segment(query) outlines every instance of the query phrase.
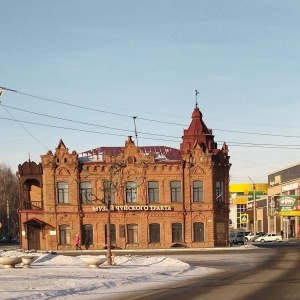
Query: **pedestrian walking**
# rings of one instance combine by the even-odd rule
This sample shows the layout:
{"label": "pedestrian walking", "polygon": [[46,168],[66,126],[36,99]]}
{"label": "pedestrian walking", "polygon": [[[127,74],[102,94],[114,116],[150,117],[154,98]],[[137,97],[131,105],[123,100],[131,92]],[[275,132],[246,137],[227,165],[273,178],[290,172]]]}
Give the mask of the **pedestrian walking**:
{"label": "pedestrian walking", "polygon": [[281,236],[283,240],[284,238],[284,233],[282,229],[281,231]]}
{"label": "pedestrian walking", "polygon": [[79,235],[77,234],[76,233],[75,240],[76,250],[81,250],[80,241]]}

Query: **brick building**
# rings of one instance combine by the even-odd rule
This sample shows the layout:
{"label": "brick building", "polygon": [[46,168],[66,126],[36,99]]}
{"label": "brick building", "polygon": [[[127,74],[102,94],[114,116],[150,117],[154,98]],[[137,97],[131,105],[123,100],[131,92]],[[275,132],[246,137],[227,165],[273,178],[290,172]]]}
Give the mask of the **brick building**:
{"label": "brick building", "polygon": [[138,147],[129,136],[124,147],[102,147],[79,154],[75,151],[70,152],[61,139],[54,153],[49,152],[41,156],[41,160],[38,164],[29,160],[18,166],[20,209],[21,247],[25,249],[60,250],[75,249],[74,239],[76,234],[80,235],[83,249],[103,249],[107,247],[107,239],[109,238],[113,247],[122,249],[143,248],[198,247],[228,246],[229,225],[229,172],[230,166],[227,146],[225,142],[221,149],[217,148],[212,130],[207,128],[202,118],[202,114],[196,104],[190,125],[184,132],[180,149],[150,146]]}

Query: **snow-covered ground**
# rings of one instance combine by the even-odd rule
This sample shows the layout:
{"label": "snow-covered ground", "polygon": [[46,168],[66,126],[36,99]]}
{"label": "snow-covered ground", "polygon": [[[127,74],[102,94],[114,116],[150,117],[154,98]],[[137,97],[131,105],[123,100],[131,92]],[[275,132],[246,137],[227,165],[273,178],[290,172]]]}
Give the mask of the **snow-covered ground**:
{"label": "snow-covered ground", "polygon": [[[202,267],[193,267],[186,263],[176,258],[172,258],[165,256],[130,255],[118,256],[114,257],[115,265],[107,267],[106,262],[98,268],[89,268],[86,264],[81,261],[80,256],[68,256],[45,253],[29,253],[39,257],[32,263],[31,268],[23,268],[21,263],[13,269],[5,269],[0,264],[0,299],[70,299],[76,297],[76,299],[112,299],[126,291],[131,291],[144,290],[161,286],[195,276],[199,277],[208,275],[221,271],[217,269]],[[1,251],[0,256],[24,256],[25,254],[19,251]]]}

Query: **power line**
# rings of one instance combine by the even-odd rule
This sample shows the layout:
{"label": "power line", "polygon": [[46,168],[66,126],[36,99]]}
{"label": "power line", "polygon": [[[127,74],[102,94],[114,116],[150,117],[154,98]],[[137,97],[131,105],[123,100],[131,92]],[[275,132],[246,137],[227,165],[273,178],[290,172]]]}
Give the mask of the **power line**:
{"label": "power line", "polygon": [[[109,132],[105,132],[95,131],[84,129],[74,128],[70,127],[66,127],[49,124],[43,124],[35,122],[19,120],[0,117],[0,119],[1,119],[18,122],[23,123],[40,126],[47,127],[62,129],[81,132],[100,134],[118,136],[123,136],[125,135]],[[300,145],[290,145],[270,144],[266,144],[244,143],[227,141],[226,144],[231,147],[233,146],[244,147],[267,148],[296,150],[300,150]],[[148,140],[154,140],[172,142],[180,143],[181,141],[180,139],[176,140],[157,138],[141,136],[140,135],[141,139]],[[217,143],[222,143],[221,141],[217,141]],[[152,134],[147,134],[150,135]]]}
{"label": "power line", "polygon": [[[34,95],[27,93],[16,91],[18,90],[9,89],[0,86],[0,89],[6,90],[22,95],[42,100],[46,101],[60,104],[73,107],[91,111],[96,112],[94,111],[99,112],[123,117],[132,118],[132,116],[118,113],[101,110],[84,106],[72,104],[65,102],[52,99],[44,97]],[[153,119],[139,117],[139,119],[152,122],[161,123],[172,125],[181,126],[185,126],[187,125],[171,122],[161,121]]]}
{"label": "power line", "polygon": [[[23,126],[21,126],[23,125],[19,123],[21,122],[14,118],[14,117],[4,106],[4,108],[8,114],[12,117],[14,121],[18,123],[18,125],[22,128],[35,140],[44,147],[48,150],[50,149],[50,148],[46,146],[33,135]],[[0,105],[3,106],[1,103],[0,101]]]}
{"label": "power line", "polygon": [[[112,127],[90,123],[86,122],[78,121],[73,120],[55,116],[39,113],[34,112],[26,110],[13,107],[1,104],[3,107],[24,112],[31,114],[37,115],[41,116],[55,119],[60,120],[66,121],[83,125],[87,125],[97,127],[113,130],[127,132],[132,132],[129,130]],[[157,136],[166,137],[177,138],[176,136],[172,136],[159,134],[143,132],[139,132],[142,134]],[[138,117],[133,117],[136,118]]]}
{"label": "power line", "polygon": [[[120,131],[124,131],[128,132],[130,130],[128,130],[112,127],[85,122],[77,121],[60,117],[54,116],[49,115],[35,112],[18,108],[2,104],[0,104],[4,107],[28,113],[47,117],[66,121],[80,124],[94,126],[108,129]],[[215,128],[214,131],[219,131],[232,133],[236,133],[249,135],[268,136],[273,137],[294,138],[300,139],[300,136],[290,135],[271,134],[267,133],[251,132],[240,131],[234,130],[219,129]],[[166,137],[177,138],[176,136],[164,135],[152,133],[142,132],[139,133],[149,135]],[[157,122],[166,123],[163,121],[158,121],[157,119]],[[135,115],[134,119],[138,118]],[[181,125],[186,127],[188,125]]]}
{"label": "power line", "polygon": [[[124,137],[124,135],[110,132],[106,133],[106,132],[95,131],[83,129],[74,128],[68,127],[58,126],[50,124],[43,124],[35,122],[19,120],[12,119],[1,117],[0,118],[0,119],[12,121],[15,121],[28,124],[41,126],[68,130],[82,132],[100,134],[109,135],[120,136]],[[167,141],[174,142],[178,143],[178,141],[167,139],[156,138],[152,138],[142,137],[142,139],[146,139],[163,141]]]}
{"label": "power line", "polygon": [[[94,109],[88,107],[77,105],[72,104],[52,99],[34,95],[28,93],[20,92],[16,90],[3,87],[0,87],[1,89],[13,92],[22,95],[42,100],[65,105],[86,110],[99,112],[114,115],[125,117],[132,118],[132,116],[102,110]],[[75,123],[85,125],[94,126],[107,129],[125,132],[132,132],[132,130],[123,129],[106,126],[90,123],[77,121],[59,117],[34,112],[5,105],[1,104],[4,107],[25,112],[28,113],[47,117]],[[300,145],[288,145],[266,144],[245,143],[233,142],[226,142],[229,146],[248,147],[270,148],[293,149],[299,149]],[[215,131],[220,131],[232,133],[237,133],[242,134],[264,136],[276,137],[291,138],[300,138],[300,136],[289,136],[277,134],[262,133],[256,132],[247,132],[234,130],[218,129],[212,129]],[[67,127],[48,125],[26,121],[17,120],[6,110],[13,118],[13,121],[24,123],[57,128],[70,130],[104,134],[108,134],[118,136],[124,136],[122,135],[109,133],[99,132],[89,130],[77,129]],[[153,119],[143,118],[138,117],[141,120],[160,123],[185,127],[187,127],[187,125],[171,122],[161,121]],[[155,136],[159,137],[181,139],[178,137],[174,136],[151,133],[143,132],[138,133],[150,136]],[[167,139],[159,139],[161,140],[166,141],[179,142],[177,141]],[[141,137],[144,139],[150,139],[152,138]],[[25,128],[24,129],[32,136]],[[153,138],[151,139],[158,140]]]}

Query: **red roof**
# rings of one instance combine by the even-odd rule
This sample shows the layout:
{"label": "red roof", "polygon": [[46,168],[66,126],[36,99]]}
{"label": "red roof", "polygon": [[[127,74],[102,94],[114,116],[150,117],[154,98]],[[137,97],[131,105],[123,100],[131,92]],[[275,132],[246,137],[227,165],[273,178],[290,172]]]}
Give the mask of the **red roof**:
{"label": "red roof", "polygon": [[[138,147],[141,152],[146,155],[150,154],[151,153],[155,153],[156,155],[155,159],[158,161],[161,160],[180,160],[181,158],[179,149],[177,149],[165,146],[140,146],[142,147]],[[83,152],[79,154],[79,158],[80,160],[91,161],[103,161],[105,155],[111,155],[116,156],[122,152],[124,148],[125,147],[100,147],[94,149]]]}

